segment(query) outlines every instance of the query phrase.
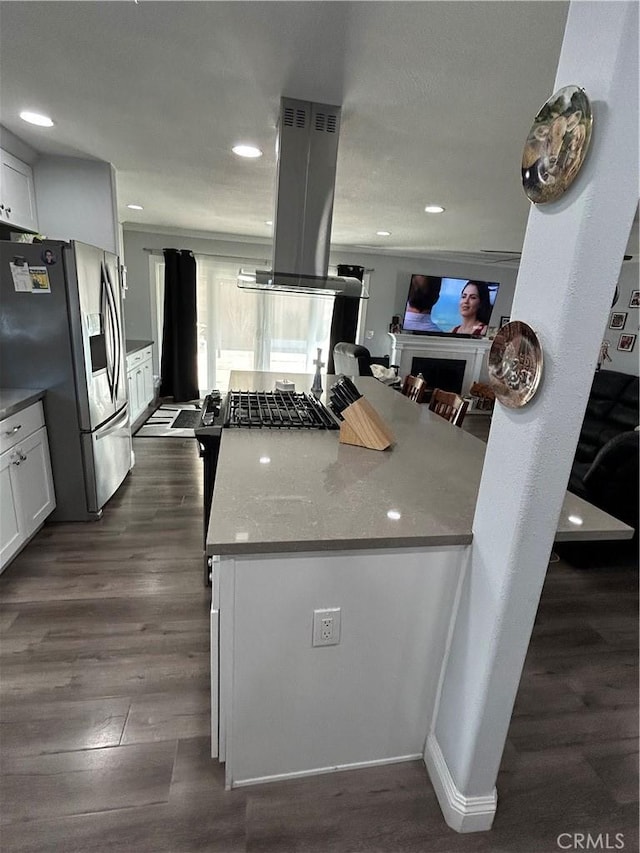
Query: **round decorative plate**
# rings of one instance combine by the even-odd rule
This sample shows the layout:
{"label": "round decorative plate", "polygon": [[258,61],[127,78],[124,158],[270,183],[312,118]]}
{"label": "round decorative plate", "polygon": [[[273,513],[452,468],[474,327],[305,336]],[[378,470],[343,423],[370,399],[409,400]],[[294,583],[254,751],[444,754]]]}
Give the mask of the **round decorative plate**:
{"label": "round decorative plate", "polygon": [[535,394],[542,375],[543,359],[542,350],[536,334],[527,324],[519,321],[512,321],[500,328],[493,341],[488,358],[488,367],[489,381],[499,401],[509,408],[518,408],[527,404]]}
{"label": "round decorative plate", "polygon": [[553,201],[560,197],[575,179],[583,163],[590,143],[593,121],[590,101],[584,90],[572,85],[562,88],[552,95],[537,113],[525,144],[522,159],[522,181],[524,190],[529,199],[537,204]]}

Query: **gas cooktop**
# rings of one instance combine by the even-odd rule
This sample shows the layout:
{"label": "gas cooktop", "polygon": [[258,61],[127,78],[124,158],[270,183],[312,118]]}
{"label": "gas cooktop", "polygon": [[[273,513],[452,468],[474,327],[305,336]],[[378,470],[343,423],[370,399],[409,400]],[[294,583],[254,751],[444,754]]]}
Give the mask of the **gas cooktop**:
{"label": "gas cooktop", "polygon": [[233,391],[228,392],[225,406],[226,410],[224,421],[224,427],[247,428],[312,429],[339,429],[339,425],[327,408],[312,395],[286,391],[260,392]]}

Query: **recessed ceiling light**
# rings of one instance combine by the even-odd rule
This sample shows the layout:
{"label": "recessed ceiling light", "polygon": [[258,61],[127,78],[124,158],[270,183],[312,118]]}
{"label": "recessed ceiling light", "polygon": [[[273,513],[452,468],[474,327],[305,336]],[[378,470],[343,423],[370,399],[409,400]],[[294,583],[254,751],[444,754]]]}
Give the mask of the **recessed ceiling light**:
{"label": "recessed ceiling light", "polygon": [[22,111],[20,114],[20,118],[27,122],[38,126],[47,127],[52,127],[54,124],[53,120],[48,116],[28,111]]}
{"label": "recessed ceiling light", "polygon": [[399,520],[401,517],[401,513],[397,510],[392,509],[387,512],[387,517],[391,520]]}
{"label": "recessed ceiling light", "polygon": [[245,144],[238,144],[232,147],[232,151],[238,156],[246,158],[257,158],[261,157],[263,152],[258,148],[254,146]]}
{"label": "recessed ceiling light", "polygon": [[127,208],[131,209],[132,210],[142,210],[144,209],[142,205],[136,204],[127,204]]}
{"label": "recessed ceiling light", "polygon": [[430,213],[443,213],[445,210],[445,208],[439,205],[427,205],[425,208],[425,212]]}
{"label": "recessed ceiling light", "polygon": [[272,226],[274,221],[268,220],[264,222],[266,226]]}
{"label": "recessed ceiling light", "polygon": [[379,236],[383,236],[385,237],[387,236],[391,236],[391,232],[384,230],[380,230],[375,233]]}

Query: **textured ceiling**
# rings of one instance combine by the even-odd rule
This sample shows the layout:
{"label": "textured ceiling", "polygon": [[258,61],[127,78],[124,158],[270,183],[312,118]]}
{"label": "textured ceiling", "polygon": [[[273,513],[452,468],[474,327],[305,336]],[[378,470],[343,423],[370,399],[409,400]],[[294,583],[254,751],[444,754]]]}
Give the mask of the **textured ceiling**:
{"label": "textured ceiling", "polygon": [[[281,95],[343,105],[332,238],[333,245],[375,248],[400,252],[520,250],[530,206],[519,183],[522,145],[535,113],[552,91],[568,6],[563,2],[134,2],[115,2],[3,2],[0,7],[0,91],[3,125],[40,152],[99,158],[112,162],[117,170],[120,220],[162,228],[269,239],[275,176],[275,128]],[[49,113],[57,123],[50,131],[28,126],[17,117],[25,107]],[[229,150],[236,141],[252,141],[265,151],[259,161],[240,161]],[[423,213],[426,202],[442,203],[447,212],[439,217]],[[141,213],[126,209],[130,201],[145,205]],[[392,231],[391,238],[376,237],[379,229]]]}

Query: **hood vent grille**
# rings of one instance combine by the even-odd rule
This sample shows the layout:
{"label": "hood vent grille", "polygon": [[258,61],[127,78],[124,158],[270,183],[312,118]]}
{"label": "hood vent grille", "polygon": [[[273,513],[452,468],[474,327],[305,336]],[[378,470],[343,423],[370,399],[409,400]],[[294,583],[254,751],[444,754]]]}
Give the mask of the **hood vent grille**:
{"label": "hood vent grille", "polygon": [[337,116],[334,114],[330,114],[316,113],[315,120],[315,130],[320,132],[335,133],[337,132]]}
{"label": "hood vent grille", "polygon": [[295,127],[303,129],[307,126],[307,110],[303,107],[295,107],[290,106],[284,108],[282,121],[284,126],[289,127]]}

